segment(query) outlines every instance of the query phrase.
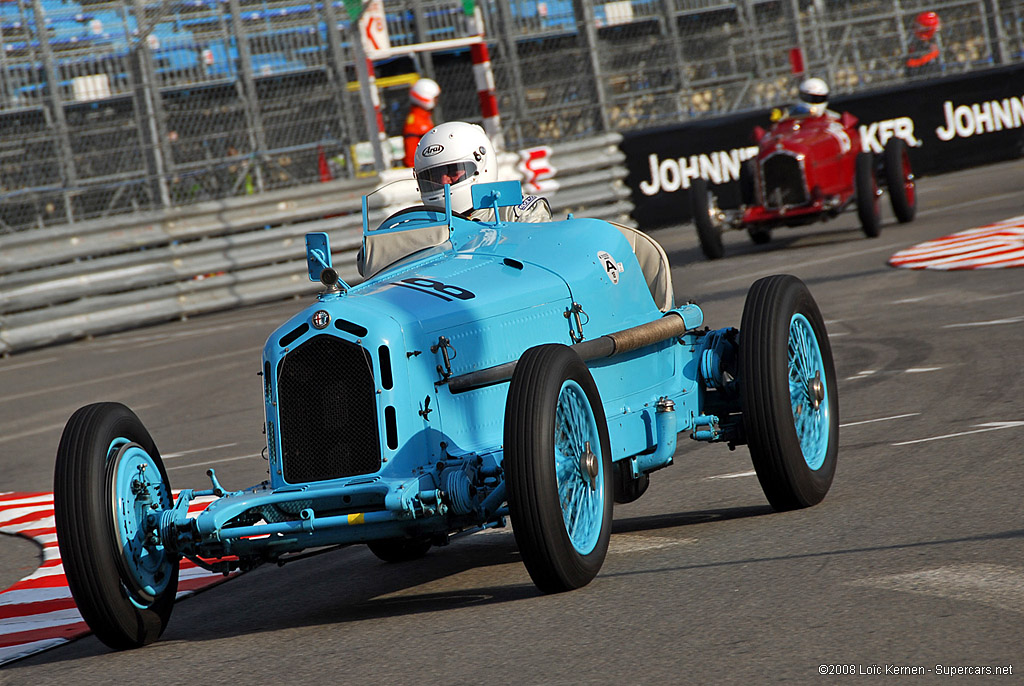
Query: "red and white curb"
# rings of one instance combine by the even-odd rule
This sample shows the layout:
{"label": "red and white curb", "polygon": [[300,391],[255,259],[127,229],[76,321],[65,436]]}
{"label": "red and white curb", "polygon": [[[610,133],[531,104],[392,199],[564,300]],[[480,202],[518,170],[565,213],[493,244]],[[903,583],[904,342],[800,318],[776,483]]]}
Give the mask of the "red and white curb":
{"label": "red and white curb", "polygon": [[[77,609],[67,585],[56,537],[52,493],[8,493],[0,493],[0,533],[18,535],[31,539],[42,547],[42,563],[36,571],[0,593],[0,665],[43,651],[87,634],[89,630]],[[177,599],[190,595],[198,590],[223,581],[224,575],[207,571],[184,559],[181,563]],[[199,513],[213,497],[193,499],[189,507],[189,514],[193,516]]]}
{"label": "red and white curb", "polygon": [[916,245],[896,253],[889,259],[889,264],[895,267],[913,269],[955,270],[1002,268],[1024,266],[1024,215],[986,226],[968,230]]}

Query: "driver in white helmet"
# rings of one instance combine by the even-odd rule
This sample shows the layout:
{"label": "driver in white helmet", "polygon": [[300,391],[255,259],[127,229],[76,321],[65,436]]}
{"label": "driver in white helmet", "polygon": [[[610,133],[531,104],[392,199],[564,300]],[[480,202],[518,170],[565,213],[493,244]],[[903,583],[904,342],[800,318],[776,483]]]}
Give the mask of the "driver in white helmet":
{"label": "driver in white helmet", "polygon": [[[448,122],[433,128],[422,137],[415,151],[414,168],[422,201],[426,205],[444,206],[444,185],[450,185],[451,206],[453,211],[481,221],[492,221],[494,216],[492,208],[472,210],[472,188],[475,184],[498,181],[498,163],[492,143],[480,126],[464,122]],[[547,200],[539,196],[526,195],[518,206],[499,207],[501,221],[537,222],[550,221],[551,213]]]}
{"label": "driver in white helmet", "polygon": [[822,78],[813,77],[804,80],[799,87],[799,102],[790,108],[788,113],[788,117],[799,117],[806,116],[817,117],[825,115],[839,117],[837,113],[828,110],[828,100],[830,89],[826,82]]}

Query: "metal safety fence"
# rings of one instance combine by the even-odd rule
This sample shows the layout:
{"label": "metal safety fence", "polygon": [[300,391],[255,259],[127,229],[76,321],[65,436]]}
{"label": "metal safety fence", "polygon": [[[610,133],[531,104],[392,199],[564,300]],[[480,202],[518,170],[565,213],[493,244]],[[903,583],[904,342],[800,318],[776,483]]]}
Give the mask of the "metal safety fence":
{"label": "metal safety fence", "polygon": [[[334,181],[175,208],[52,226],[46,230],[0,234],[0,355],[112,331],[316,292],[321,287],[307,279],[304,233],[322,230],[330,235],[334,262],[342,278],[352,285],[361,281],[354,259],[362,237],[361,196],[400,177],[413,179],[410,170],[390,170],[381,177]],[[632,209],[619,133],[503,154],[503,177],[521,179],[525,190],[547,197],[557,219],[569,212],[627,223]],[[370,205],[368,220],[375,225],[391,213],[419,202],[414,183],[390,185],[412,192]]]}
{"label": "metal safety fence", "polygon": [[[342,2],[285,0],[1,0],[0,9],[0,235],[133,213],[180,208],[230,197],[246,197],[375,172],[364,146],[376,130],[360,107],[354,27]],[[793,97],[798,69],[827,78],[839,94],[926,77],[906,71],[915,15],[927,9],[940,15],[938,76],[1024,60],[1024,3],[1018,0],[611,0],[383,0],[392,47],[465,38],[478,28],[468,17],[475,4],[482,14],[507,147],[514,150],[645,128],[777,103]],[[468,48],[394,56],[375,64],[387,134],[400,135],[409,86],[419,74],[435,78],[444,89],[435,120],[482,119]]]}

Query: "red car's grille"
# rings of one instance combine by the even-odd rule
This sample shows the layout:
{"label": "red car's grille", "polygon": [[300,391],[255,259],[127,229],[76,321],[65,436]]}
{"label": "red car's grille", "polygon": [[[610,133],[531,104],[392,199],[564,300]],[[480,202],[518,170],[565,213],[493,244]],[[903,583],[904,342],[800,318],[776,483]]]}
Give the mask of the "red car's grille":
{"label": "red car's grille", "polygon": [[777,208],[807,204],[809,200],[802,166],[796,156],[785,153],[776,153],[764,160],[761,165],[764,194],[764,206],[771,208]]}
{"label": "red car's grille", "polygon": [[278,390],[283,476],[290,483],[302,483],[372,473],[381,469],[381,459],[372,364],[369,354],[364,348],[331,335],[317,335],[283,357],[279,367]]}

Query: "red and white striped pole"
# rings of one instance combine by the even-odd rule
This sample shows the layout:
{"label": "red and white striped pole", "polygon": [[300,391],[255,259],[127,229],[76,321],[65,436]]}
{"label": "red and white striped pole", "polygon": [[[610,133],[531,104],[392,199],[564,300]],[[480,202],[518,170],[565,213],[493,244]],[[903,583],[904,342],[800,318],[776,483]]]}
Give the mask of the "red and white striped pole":
{"label": "red and white striped pole", "polygon": [[504,142],[497,102],[495,82],[486,42],[482,42],[470,45],[474,77],[477,89],[479,102],[485,130],[497,150],[504,150]]}
{"label": "red and white striped pole", "polygon": [[377,126],[378,137],[380,141],[382,154],[385,167],[390,167],[391,161],[391,152],[381,108],[381,102],[379,92],[376,86],[375,73],[373,62],[370,58],[366,58],[366,62],[368,77],[368,88]]}

